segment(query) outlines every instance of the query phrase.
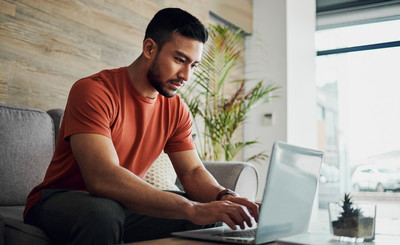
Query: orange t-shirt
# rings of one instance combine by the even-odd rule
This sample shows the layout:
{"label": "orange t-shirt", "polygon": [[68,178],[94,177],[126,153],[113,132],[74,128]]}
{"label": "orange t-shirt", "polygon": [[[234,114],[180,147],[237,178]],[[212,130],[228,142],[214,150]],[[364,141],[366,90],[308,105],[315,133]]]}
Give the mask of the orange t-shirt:
{"label": "orange t-shirt", "polygon": [[192,121],[187,107],[177,95],[169,99],[159,94],[155,99],[149,99],[143,96],[135,89],[130,80],[126,67],[112,70],[106,70],[76,82],[71,89],[57,141],[54,155],[45,175],[44,181],[33,189],[28,197],[24,217],[29,210],[40,198],[42,189],[60,189],[87,190],[77,163],[74,157],[70,146],[69,137],[74,134],[81,133],[94,133],[104,135],[112,140],[120,161],[120,166],[128,169],[139,177],[143,178],[150,167],[162,151],[173,152],[195,149],[191,129]]}

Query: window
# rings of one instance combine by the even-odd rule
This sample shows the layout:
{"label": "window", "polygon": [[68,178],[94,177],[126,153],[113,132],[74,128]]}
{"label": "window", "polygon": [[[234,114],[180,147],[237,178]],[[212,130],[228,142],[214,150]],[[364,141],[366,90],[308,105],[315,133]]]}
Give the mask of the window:
{"label": "window", "polygon": [[316,60],[316,73],[318,124],[318,146],[326,152],[326,157],[321,172],[319,199],[320,208],[325,209],[328,201],[336,201],[342,198],[344,192],[351,192],[355,200],[361,202],[372,202],[378,204],[378,217],[383,223],[377,225],[377,233],[400,234],[398,230],[389,227],[400,227],[400,85],[400,20],[389,21],[316,31],[316,46],[318,53]]}

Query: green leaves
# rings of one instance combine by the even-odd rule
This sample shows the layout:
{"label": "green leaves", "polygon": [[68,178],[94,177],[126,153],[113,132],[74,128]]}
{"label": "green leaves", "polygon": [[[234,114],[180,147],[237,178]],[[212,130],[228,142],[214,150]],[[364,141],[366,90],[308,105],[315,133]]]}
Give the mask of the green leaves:
{"label": "green leaves", "polygon": [[[211,25],[209,28],[209,39],[204,48],[202,61],[197,69],[194,73],[194,82],[188,83],[180,93],[181,97],[187,104],[194,119],[198,118],[202,119],[200,124],[203,127],[201,131],[195,119],[194,121],[197,131],[204,132],[202,136],[199,140],[200,144],[200,158],[203,160],[210,160],[217,161],[221,160],[230,161],[244,148],[256,144],[258,141],[252,141],[244,142],[240,140],[236,140],[236,131],[243,123],[248,112],[255,106],[260,103],[265,103],[277,96],[270,95],[279,88],[270,85],[264,86],[262,81],[250,81],[240,78],[235,70],[239,65],[243,59],[241,56],[244,50],[244,37],[241,31],[236,31],[232,28],[219,25]],[[249,157],[250,160],[265,159],[266,155],[262,153]],[[254,87],[249,88],[249,82],[255,83]]]}

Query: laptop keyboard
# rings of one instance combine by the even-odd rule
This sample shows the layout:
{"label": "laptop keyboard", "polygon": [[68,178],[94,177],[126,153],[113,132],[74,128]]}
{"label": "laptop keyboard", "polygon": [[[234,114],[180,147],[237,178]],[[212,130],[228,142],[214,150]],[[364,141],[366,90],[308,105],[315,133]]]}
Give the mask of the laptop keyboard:
{"label": "laptop keyboard", "polygon": [[232,237],[249,238],[254,238],[256,233],[256,229],[254,227],[253,229],[249,229],[240,231],[231,232],[227,232],[216,234],[212,234],[215,236],[228,237]]}

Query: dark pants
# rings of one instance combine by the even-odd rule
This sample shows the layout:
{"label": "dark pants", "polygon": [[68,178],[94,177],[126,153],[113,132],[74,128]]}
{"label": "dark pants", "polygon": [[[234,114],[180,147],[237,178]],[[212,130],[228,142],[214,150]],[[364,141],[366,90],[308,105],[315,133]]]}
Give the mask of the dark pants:
{"label": "dark pants", "polygon": [[[126,242],[131,242],[169,237],[171,232],[203,228],[203,226],[196,225],[186,220],[179,220],[160,218],[137,214],[126,209],[117,202],[113,200],[106,198],[92,196],[87,192],[82,191],[60,190],[44,190],[40,201],[34,205],[25,219],[25,223],[37,226],[44,230],[51,240],[56,244],[116,244]],[[176,194],[184,195],[184,193],[180,192]]]}

